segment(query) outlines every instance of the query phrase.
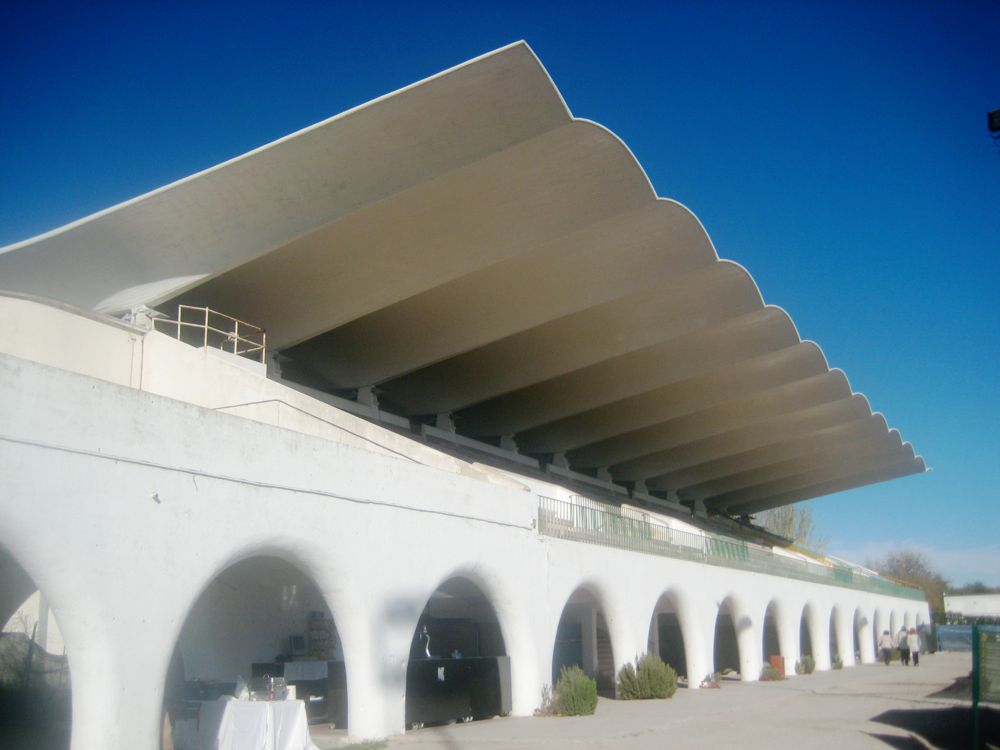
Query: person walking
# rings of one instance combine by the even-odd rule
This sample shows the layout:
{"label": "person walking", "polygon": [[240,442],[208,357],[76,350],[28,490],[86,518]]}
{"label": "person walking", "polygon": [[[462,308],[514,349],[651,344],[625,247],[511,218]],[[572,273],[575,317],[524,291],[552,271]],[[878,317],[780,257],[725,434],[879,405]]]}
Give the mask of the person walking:
{"label": "person walking", "polygon": [[910,652],[907,639],[908,639],[908,634],[906,628],[902,627],[898,635],[897,648],[899,649],[901,665],[904,666],[908,666],[910,659]]}
{"label": "person walking", "polygon": [[884,630],[879,641],[879,647],[881,651],[882,659],[887,667],[890,663],[892,650],[894,646],[893,639],[889,631],[890,630]]}
{"label": "person walking", "polygon": [[915,628],[911,627],[907,635],[907,643],[910,656],[912,659],[913,666],[919,666],[919,636]]}

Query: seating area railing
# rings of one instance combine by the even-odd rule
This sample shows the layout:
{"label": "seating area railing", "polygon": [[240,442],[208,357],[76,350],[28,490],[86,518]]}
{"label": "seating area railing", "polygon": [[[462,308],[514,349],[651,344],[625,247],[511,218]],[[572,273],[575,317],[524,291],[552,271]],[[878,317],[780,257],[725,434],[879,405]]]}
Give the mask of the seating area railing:
{"label": "seating area railing", "polygon": [[215,348],[261,362],[265,362],[266,344],[266,332],[261,328],[208,308],[185,305],[178,305],[177,320],[166,318],[153,318],[154,329],[175,337],[179,340],[194,346]]}
{"label": "seating area railing", "polygon": [[771,575],[818,583],[842,586],[917,600],[925,599],[922,591],[878,577],[863,575],[847,567],[832,563],[825,565],[776,554],[772,548],[744,540],[706,532],[696,533],[672,528],[637,509],[616,506],[574,495],[569,502],[539,495],[538,530],[543,535],[643,553],[741,569]]}

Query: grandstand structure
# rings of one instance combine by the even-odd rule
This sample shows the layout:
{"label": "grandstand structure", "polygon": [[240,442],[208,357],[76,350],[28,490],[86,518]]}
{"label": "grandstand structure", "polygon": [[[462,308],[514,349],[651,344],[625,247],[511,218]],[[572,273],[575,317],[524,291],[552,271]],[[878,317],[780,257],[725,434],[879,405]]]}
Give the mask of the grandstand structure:
{"label": "grandstand structure", "polygon": [[923,594],[854,565],[800,549],[753,523],[760,511],[925,471],[924,461],[779,308],[767,304],[748,270],[719,256],[701,222],[680,203],[658,196],[627,145],[601,125],[574,117],[531,48],[517,42],[204,171],[0,252],[0,622],[40,590],[64,641],[72,684],[72,748],[152,749],[195,691],[224,690],[262,664],[324,663],[315,717],[344,726],[353,738],[383,737],[423,723],[436,687],[460,662],[494,671],[496,695],[453,716],[530,715],[561,666],[578,663],[611,695],[617,669],[648,649],[659,653],[696,689],[705,676],[724,671],[752,681],[773,658],[789,667],[807,653],[820,669],[874,662],[877,633],[930,622]]}

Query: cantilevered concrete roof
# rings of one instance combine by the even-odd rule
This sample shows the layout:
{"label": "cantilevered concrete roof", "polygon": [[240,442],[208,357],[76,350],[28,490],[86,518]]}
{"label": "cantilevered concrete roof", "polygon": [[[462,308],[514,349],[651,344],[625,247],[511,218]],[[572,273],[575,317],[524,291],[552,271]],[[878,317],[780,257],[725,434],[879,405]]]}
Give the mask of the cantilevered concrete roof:
{"label": "cantilevered concrete roof", "polygon": [[509,436],[525,454],[564,456],[569,465],[733,513],[745,513],[925,470],[924,462],[850,386],[843,372],[830,369],[818,346],[802,341],[785,311],[767,304],[745,268],[719,258],[703,226],[686,207],[658,196],[624,142],[599,124],[574,118],[530,47],[517,43],[315,125],[236,159],[36,238],[0,250],[0,285],[115,314],[143,304],[169,311],[178,303],[207,306],[264,327],[289,376],[340,394],[372,385],[385,408],[410,417],[448,413],[461,434],[491,440]]}

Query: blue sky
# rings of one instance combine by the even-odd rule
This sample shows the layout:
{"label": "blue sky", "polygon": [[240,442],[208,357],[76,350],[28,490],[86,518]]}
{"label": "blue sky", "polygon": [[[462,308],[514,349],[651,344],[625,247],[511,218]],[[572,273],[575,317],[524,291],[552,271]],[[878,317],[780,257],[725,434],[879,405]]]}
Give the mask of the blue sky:
{"label": "blue sky", "polygon": [[813,339],[933,467],[933,472],[811,502],[830,551],[862,562],[894,548],[920,548],[955,585],[978,579],[1000,586],[998,421],[1000,413],[998,282],[1000,278],[1000,153],[986,131],[986,112],[1000,107],[1000,2],[759,2],[711,1],[675,3],[210,3],[20,3],[6,7],[0,31],[0,245],[27,238],[204,168],[520,38],[531,43],[575,114],[601,122],[622,137],[643,164],[659,194],[685,203],[702,220],[721,255],[746,265],[769,301],[789,311],[804,338]]}

